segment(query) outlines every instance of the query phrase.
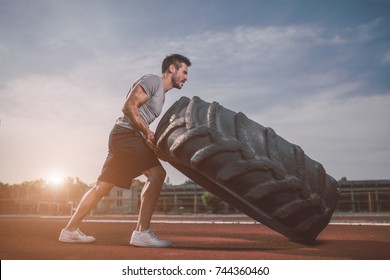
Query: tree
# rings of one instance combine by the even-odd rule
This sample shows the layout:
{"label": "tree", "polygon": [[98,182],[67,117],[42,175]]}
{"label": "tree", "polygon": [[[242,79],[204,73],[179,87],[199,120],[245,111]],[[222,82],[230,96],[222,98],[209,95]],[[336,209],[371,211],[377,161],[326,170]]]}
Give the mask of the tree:
{"label": "tree", "polygon": [[347,177],[344,177],[340,178],[339,182],[343,182],[347,181]]}
{"label": "tree", "polygon": [[222,200],[216,196],[209,192],[205,192],[202,196],[202,201],[206,209],[207,209],[213,213],[218,213],[219,211],[222,207]]}

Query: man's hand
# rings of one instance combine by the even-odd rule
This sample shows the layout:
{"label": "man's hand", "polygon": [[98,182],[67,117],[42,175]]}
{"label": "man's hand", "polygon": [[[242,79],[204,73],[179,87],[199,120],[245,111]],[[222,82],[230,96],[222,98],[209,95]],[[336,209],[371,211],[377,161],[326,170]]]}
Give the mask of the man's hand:
{"label": "man's hand", "polygon": [[155,144],[155,136],[153,132],[152,131],[148,131],[148,133],[146,135],[146,140],[145,138],[146,143],[148,146],[149,147],[157,154],[159,151],[158,147]]}
{"label": "man's hand", "polygon": [[155,136],[153,132],[151,131],[149,131],[146,135],[146,139],[145,139],[147,146],[151,148],[157,156],[159,158],[164,161],[167,161],[167,159],[163,154],[160,149],[156,146],[155,141]]}

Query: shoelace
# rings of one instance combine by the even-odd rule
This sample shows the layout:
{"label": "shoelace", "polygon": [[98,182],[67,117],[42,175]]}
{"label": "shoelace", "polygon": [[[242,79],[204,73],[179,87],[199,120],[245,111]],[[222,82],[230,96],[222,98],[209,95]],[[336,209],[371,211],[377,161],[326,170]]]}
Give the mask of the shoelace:
{"label": "shoelace", "polygon": [[151,230],[149,230],[149,233],[151,237],[156,239],[159,240],[161,239]]}
{"label": "shoelace", "polygon": [[85,234],[78,229],[77,230],[78,234],[82,236],[87,236]]}

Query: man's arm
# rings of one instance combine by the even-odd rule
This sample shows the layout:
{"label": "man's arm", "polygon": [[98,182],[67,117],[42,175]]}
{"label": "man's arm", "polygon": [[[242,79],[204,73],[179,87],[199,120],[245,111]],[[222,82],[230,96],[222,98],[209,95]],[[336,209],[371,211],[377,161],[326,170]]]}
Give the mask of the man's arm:
{"label": "man's arm", "polygon": [[157,154],[159,150],[155,144],[155,137],[153,132],[149,128],[149,127],[142,118],[139,111],[139,107],[143,105],[149,98],[147,94],[143,88],[138,84],[133,88],[128,97],[124,105],[122,110],[125,115],[129,120],[134,127],[140,131],[145,135],[146,144],[153,150],[154,150]]}

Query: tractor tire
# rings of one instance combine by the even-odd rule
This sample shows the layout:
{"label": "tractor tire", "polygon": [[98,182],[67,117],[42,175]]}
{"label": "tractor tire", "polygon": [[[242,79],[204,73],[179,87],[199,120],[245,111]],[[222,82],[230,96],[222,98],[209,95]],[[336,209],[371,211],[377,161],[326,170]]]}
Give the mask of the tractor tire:
{"label": "tractor tire", "polygon": [[209,103],[197,97],[191,98],[183,97],[170,107],[160,121],[155,134],[158,146],[169,163],[199,185],[255,220],[293,240],[305,244],[312,244],[319,234],[328,224],[335,209],[339,193],[338,185],[335,179],[326,174],[322,165],[308,157],[299,146],[288,142],[276,134],[273,129],[265,127],[249,119],[242,113],[236,113],[221,106],[217,102]]}

